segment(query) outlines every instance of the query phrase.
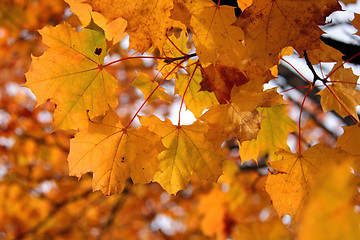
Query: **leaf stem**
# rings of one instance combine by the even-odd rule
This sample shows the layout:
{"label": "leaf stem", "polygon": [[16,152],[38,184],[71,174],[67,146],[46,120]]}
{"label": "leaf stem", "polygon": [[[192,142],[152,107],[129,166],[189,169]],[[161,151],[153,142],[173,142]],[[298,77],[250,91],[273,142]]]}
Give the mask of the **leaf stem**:
{"label": "leaf stem", "polygon": [[308,95],[312,89],[313,88],[309,88],[304,96],[304,98],[301,105],[299,119],[298,126],[299,130],[298,139],[298,152],[300,155],[302,151],[301,144],[301,117],[305,101]]}
{"label": "leaf stem", "polygon": [[182,101],[181,102],[179,111],[178,126],[180,126],[180,121],[181,111],[184,101],[185,95],[187,91],[195,73],[195,72],[197,69],[199,65],[197,63],[191,75],[188,83],[185,89],[182,97]]}
{"label": "leaf stem", "polygon": [[335,84],[335,83],[350,84],[360,86],[360,84],[359,83],[355,83],[343,81],[329,81],[330,83]]}
{"label": "leaf stem", "polygon": [[359,122],[349,113],[349,112],[346,108],[341,102],[340,100],[333,91],[327,84],[324,84],[326,87],[330,92],[336,100],[345,111],[355,123],[355,124]]}
{"label": "leaf stem", "polygon": [[186,55],[179,57],[174,58],[166,57],[164,61],[166,63],[171,63],[178,60],[182,60],[186,61],[192,57],[194,57],[198,55],[195,53],[191,53],[193,54]]}
{"label": "leaf stem", "polygon": [[311,71],[314,77],[313,80],[312,84],[316,84],[314,83],[318,80],[321,80],[322,82],[327,81],[323,79],[318,76],[309,59],[307,53],[305,49],[303,53],[304,54],[305,60],[308,67]]}
{"label": "leaf stem", "polygon": [[360,52],[359,52],[353,56],[345,61],[337,67],[331,71],[327,77],[324,79],[326,80],[341,67],[346,63],[350,61],[356,57],[360,55]]}
{"label": "leaf stem", "polygon": [[309,88],[309,85],[305,85],[305,86],[294,87],[284,90],[278,93],[282,93],[297,89],[308,88]]}
{"label": "leaf stem", "polygon": [[111,62],[103,66],[104,67],[106,67],[113,64],[127,60],[136,59],[166,59],[165,57],[161,57],[149,56],[132,56],[130,57],[122,58]]}
{"label": "leaf stem", "polygon": [[183,55],[184,55],[184,56],[188,54],[185,53],[175,45],[173,41],[167,36],[166,35],[167,39],[168,40],[169,40],[172,45]]}
{"label": "leaf stem", "polygon": [[293,65],[282,57],[281,56],[281,60],[282,60],[292,67],[304,80],[310,84],[312,83],[304,77]]}

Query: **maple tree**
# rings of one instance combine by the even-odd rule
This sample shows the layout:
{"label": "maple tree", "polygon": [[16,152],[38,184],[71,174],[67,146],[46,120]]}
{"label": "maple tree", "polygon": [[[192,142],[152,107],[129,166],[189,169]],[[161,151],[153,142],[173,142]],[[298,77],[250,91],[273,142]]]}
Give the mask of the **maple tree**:
{"label": "maple tree", "polygon": [[[265,0],[212,1],[208,0],[139,1],[117,0],[43,0],[17,1],[5,0],[0,3],[0,49],[1,55],[0,134],[0,238],[11,239],[314,239],[360,239],[359,193],[360,125],[356,107],[360,104],[358,77],[348,65],[356,60],[360,52],[347,52],[345,57],[321,36],[325,33],[319,26],[327,24],[326,17],[342,8],[337,0],[305,1]],[[335,113],[343,132],[337,135],[325,125],[329,111]],[[301,70],[294,67],[287,55],[297,56],[310,73],[310,78],[303,75]],[[283,64],[293,69],[300,77],[293,81],[291,71],[284,72]],[[360,16],[356,14],[350,25],[360,29]],[[323,64],[334,63],[332,70],[323,72]],[[187,123],[185,113],[191,113],[195,121]],[[271,81],[279,88],[264,88]],[[281,76],[287,76],[286,84],[281,83]],[[297,100],[293,92],[301,93]]]}

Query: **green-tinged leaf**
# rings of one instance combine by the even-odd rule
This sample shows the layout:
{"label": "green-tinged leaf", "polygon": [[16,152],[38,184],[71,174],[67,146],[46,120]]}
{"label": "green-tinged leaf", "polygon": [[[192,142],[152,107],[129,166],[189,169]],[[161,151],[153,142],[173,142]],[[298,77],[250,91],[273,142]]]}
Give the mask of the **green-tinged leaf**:
{"label": "green-tinged leaf", "polygon": [[[192,65],[191,66],[187,68],[188,74],[177,74],[175,89],[175,93],[176,93],[183,97],[185,102],[186,108],[192,112],[197,119],[200,116],[204,110],[214,105],[218,104],[215,94],[212,92],[204,91],[200,91],[201,87],[202,76],[201,72],[199,68],[193,61],[189,61],[188,65]],[[193,65],[190,64],[194,63]]]}
{"label": "green-tinged leaf", "polygon": [[287,114],[286,109],[286,105],[278,105],[270,108],[259,108],[258,110],[265,118],[261,124],[259,134],[258,132],[257,138],[250,141],[245,141],[239,144],[239,150],[240,156],[242,161],[248,161],[252,159],[257,160],[259,156],[262,156],[266,154],[270,155],[271,159],[277,159],[277,155],[275,153],[279,148],[288,149],[287,142],[287,137],[290,132],[297,131],[297,125]]}
{"label": "green-tinged leaf", "polygon": [[156,90],[151,96],[148,100],[147,103],[148,104],[157,99],[160,99],[166,102],[170,102],[170,96],[166,93],[162,87],[158,86],[159,84],[155,81],[151,80],[147,74],[137,72],[138,77],[136,78],[132,84],[133,86],[138,88],[139,89],[140,89],[143,94],[145,99],[147,99],[153,91],[157,88]]}
{"label": "green-tinged leaf", "polygon": [[216,181],[222,173],[222,164],[224,160],[223,152],[215,149],[205,136],[208,129],[207,125],[199,122],[196,122],[190,125],[177,126],[172,124],[167,118],[164,122],[160,120],[155,116],[150,117],[141,117],[140,121],[144,126],[148,126],[150,131],[154,132],[162,137],[162,141],[167,150],[165,150],[159,154],[160,167],[160,171],[156,172],[154,177],[154,181],[159,182],[162,187],[170,194],[176,194],[178,191],[186,188],[190,180],[191,175],[195,173],[202,179],[212,181]]}
{"label": "green-tinged leaf", "polygon": [[90,119],[104,114],[110,107],[115,108],[118,102],[116,96],[117,80],[102,67],[107,50],[105,38],[103,34],[99,32],[87,29],[78,31],[67,24],[62,24],[55,27],[46,27],[40,30],[44,42],[49,48],[41,57],[33,57],[33,61],[30,70],[26,75],[27,79],[25,86],[29,87],[35,95],[39,104],[43,103],[49,100],[53,102],[58,106],[54,114],[55,128],[68,129],[77,129],[87,124],[87,119],[86,110]]}

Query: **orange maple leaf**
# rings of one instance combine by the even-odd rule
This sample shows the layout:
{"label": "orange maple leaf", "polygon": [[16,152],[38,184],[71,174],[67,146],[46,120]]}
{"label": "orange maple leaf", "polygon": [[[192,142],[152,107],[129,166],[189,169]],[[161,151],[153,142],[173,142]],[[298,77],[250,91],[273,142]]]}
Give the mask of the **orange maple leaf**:
{"label": "orange maple leaf", "polygon": [[296,153],[292,153],[284,150],[277,152],[281,159],[268,164],[277,172],[269,174],[266,184],[266,190],[269,194],[272,200],[274,207],[280,216],[287,214],[291,215],[292,217],[296,217],[304,202],[308,194],[315,176],[323,164],[334,162],[338,162],[343,158],[348,156],[348,154],[339,148],[329,148],[319,144],[308,149],[304,152],[300,154]]}
{"label": "orange maple leaf", "polygon": [[356,89],[357,83],[359,77],[355,75],[351,69],[345,69],[342,65],[341,68],[339,63],[332,68],[337,70],[331,75],[331,79],[330,83],[333,85],[328,84],[328,87],[318,93],[321,97],[321,105],[324,111],[335,110],[340,116],[345,117],[350,115],[359,121],[356,108],[360,103],[360,91]]}
{"label": "orange maple leaf", "polygon": [[130,176],[135,183],[150,183],[153,179],[154,173],[158,170],[159,166],[157,156],[163,148],[159,137],[155,134],[142,127],[138,129],[127,129],[122,126],[115,112],[111,110],[106,115],[101,123],[90,123],[88,131],[77,133],[71,141],[71,146],[68,158],[69,166],[69,174],[79,177],[86,172],[93,172],[93,190],[101,190],[104,194],[109,195],[116,193],[121,192],[125,186],[126,179]]}
{"label": "orange maple leaf", "polygon": [[278,64],[278,55],[284,47],[292,46],[300,53],[306,50],[319,48],[320,38],[323,32],[317,25],[324,25],[326,16],[333,12],[341,9],[337,0],[300,1],[274,0],[259,0],[253,2],[253,4],[244,11],[233,25],[239,26],[245,32],[245,44],[249,55],[259,64],[268,68]]}

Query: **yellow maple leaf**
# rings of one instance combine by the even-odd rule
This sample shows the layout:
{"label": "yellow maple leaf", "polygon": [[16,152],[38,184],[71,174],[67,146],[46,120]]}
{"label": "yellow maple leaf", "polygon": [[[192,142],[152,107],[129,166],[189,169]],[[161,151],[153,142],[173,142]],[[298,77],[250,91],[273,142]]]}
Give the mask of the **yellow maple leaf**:
{"label": "yellow maple leaf", "polygon": [[181,190],[186,188],[190,180],[191,175],[195,173],[202,179],[210,181],[216,181],[222,173],[222,164],[225,159],[222,152],[214,148],[205,135],[208,129],[207,125],[199,122],[196,122],[190,125],[177,126],[172,124],[168,119],[162,121],[155,116],[149,117],[141,117],[140,121],[143,126],[148,126],[150,131],[152,131],[162,137],[162,141],[167,150],[162,151],[158,156],[160,163],[160,171],[156,172],[153,180],[157,182],[170,194],[174,194]]}
{"label": "yellow maple leaf", "polygon": [[301,53],[305,50],[318,48],[320,43],[319,39],[323,32],[317,25],[325,25],[325,17],[334,11],[342,9],[337,0],[302,1],[272,0],[260,0],[252,2],[254,3],[244,11],[233,25],[239,26],[244,31],[245,37],[245,42],[249,55],[253,57],[259,64],[268,68],[278,64],[278,55],[283,48],[289,46],[293,46],[297,51]]}
{"label": "yellow maple leaf", "polygon": [[162,49],[162,53],[163,53],[165,57],[172,58],[182,57],[190,51],[190,47],[189,49],[188,44],[189,37],[187,32],[182,30],[178,38],[177,36],[176,38],[175,34],[169,36]]}
{"label": "yellow maple leaf", "polygon": [[319,144],[308,149],[304,152],[300,154],[282,150],[277,153],[281,158],[280,160],[269,163],[269,165],[277,172],[275,173],[269,174],[266,184],[266,190],[270,195],[274,207],[280,216],[287,214],[291,215],[292,217],[296,217],[304,202],[308,194],[314,178],[322,165],[339,161],[348,155],[347,153],[338,148],[329,148]]}
{"label": "yellow maple leaf", "polygon": [[353,197],[355,192],[357,192],[358,179],[350,172],[350,159],[343,158],[341,164],[336,164],[330,163],[323,167],[310,193],[300,220],[300,225],[298,235],[298,240],[335,240],[340,239],[355,240],[360,239],[360,230],[359,226],[360,220],[360,215],[356,211]]}
{"label": "yellow maple leaf", "polygon": [[[186,31],[181,31],[180,36],[177,38],[174,34],[168,37],[162,49],[161,48],[162,52],[167,59],[172,58],[174,59],[182,57],[189,53],[189,49],[187,45],[188,43],[189,37]],[[174,70],[178,62],[173,62],[169,63],[166,59],[164,60],[162,59],[157,61],[157,65],[156,69],[162,73],[164,75],[168,75],[169,73],[169,78],[175,78],[176,76],[176,70]]]}
{"label": "yellow maple leaf", "polygon": [[200,91],[201,89],[202,74],[198,66],[193,61],[189,60],[188,65],[191,65],[186,68],[189,74],[178,74],[175,83],[175,93],[176,93],[183,97],[186,105],[186,108],[190,110],[194,115],[197,119],[201,115],[204,110],[218,103],[215,94],[212,92],[204,91]]}
{"label": "yellow maple leaf", "polygon": [[[162,87],[158,87],[158,83],[150,79],[148,75],[144,73],[142,73],[136,72],[138,76],[132,83],[133,86],[139,89],[140,89],[143,94],[145,99],[147,99],[147,105],[156,99],[160,99],[166,102],[170,102],[170,96],[166,93]],[[149,99],[147,98],[149,97],[151,93],[153,93]],[[152,92],[156,89],[154,88],[157,88],[155,92]]]}
{"label": "yellow maple leaf", "polygon": [[260,108],[259,111],[265,118],[261,124],[259,134],[258,132],[257,138],[250,141],[245,141],[239,144],[239,150],[240,156],[242,161],[248,161],[252,159],[256,161],[259,155],[270,154],[271,159],[276,159],[275,151],[276,151],[280,148],[284,149],[288,149],[287,143],[287,139],[288,133],[297,131],[297,126],[295,122],[287,115],[286,109],[286,105],[278,105],[270,108]]}
{"label": "yellow maple leaf", "polygon": [[89,115],[90,119],[102,115],[111,107],[115,108],[118,102],[116,96],[117,80],[102,67],[105,55],[107,54],[106,42],[103,34],[93,30],[85,29],[78,31],[67,24],[62,24],[55,27],[46,27],[39,31],[43,38],[43,42],[50,48],[41,56],[32,58],[32,64],[30,70],[26,75],[27,81],[25,85],[35,94],[39,105],[40,104],[49,100],[53,102],[57,105],[54,116],[55,128],[68,129],[76,129],[87,125]]}
{"label": "yellow maple leaf", "polygon": [[122,126],[115,112],[111,110],[106,115],[101,123],[90,123],[88,131],[76,133],[75,138],[70,141],[70,152],[68,157],[69,167],[69,174],[78,177],[87,172],[93,172],[93,190],[101,190],[104,194],[109,195],[116,193],[121,192],[125,186],[126,179],[130,176],[135,183],[150,183],[153,179],[154,173],[158,170],[159,166],[157,156],[163,148],[159,137],[155,134],[142,127],[138,129],[127,129]]}
{"label": "yellow maple leaf", "polygon": [[333,69],[338,69],[330,76],[332,85],[328,85],[328,87],[318,93],[321,97],[321,105],[324,111],[335,110],[340,116],[345,117],[349,115],[349,112],[356,120],[360,121],[357,114],[356,108],[360,103],[360,91],[356,89],[357,83],[359,77],[355,75],[351,69],[345,69],[342,65],[339,69],[340,64],[336,64]]}

